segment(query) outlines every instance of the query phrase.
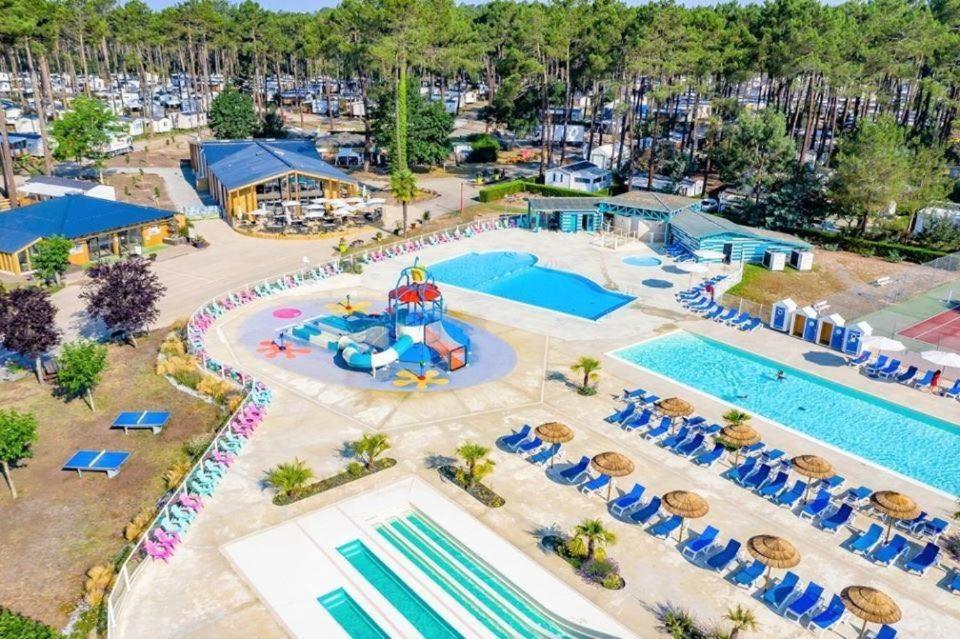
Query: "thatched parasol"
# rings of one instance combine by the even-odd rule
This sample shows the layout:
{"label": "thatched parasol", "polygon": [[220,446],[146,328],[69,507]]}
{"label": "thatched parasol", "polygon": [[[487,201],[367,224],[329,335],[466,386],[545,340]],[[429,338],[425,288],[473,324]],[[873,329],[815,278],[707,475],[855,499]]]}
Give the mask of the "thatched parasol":
{"label": "thatched parasol", "polygon": [[[634,464],[628,457],[616,452],[608,451],[596,455],[591,459],[591,464],[594,469],[599,472],[614,477],[621,477],[631,474],[634,470]],[[607,498],[609,501],[613,482],[608,483],[608,491]]]}
{"label": "thatched parasol", "polygon": [[[812,479],[824,479],[834,475],[834,470],[831,464],[826,460],[818,456],[810,454],[795,456],[791,461],[791,467],[799,474]],[[809,481],[803,498],[806,502],[811,486]]]}
{"label": "thatched parasol", "polygon": [[747,424],[741,423],[730,424],[721,429],[720,434],[721,439],[728,444],[736,447],[734,465],[738,465],[740,450],[743,446],[749,446],[760,441],[760,435],[757,431]]}
{"label": "thatched parasol", "polygon": [[747,550],[752,556],[768,567],[767,576],[773,568],[784,569],[793,568],[799,563],[801,556],[791,542],[778,536],[764,534],[751,537],[747,543]]}
{"label": "thatched parasol", "polygon": [[657,403],[658,409],[661,414],[673,418],[690,416],[694,411],[694,407],[688,402],[678,397],[672,397],[661,400]]}
{"label": "thatched parasol", "polygon": [[902,617],[901,609],[888,595],[874,588],[863,586],[850,586],[841,591],[841,598],[847,610],[864,621],[858,637],[862,638],[865,634],[867,623],[890,624],[898,622]]}
{"label": "thatched parasol", "polygon": [[[563,444],[571,441],[574,437],[574,432],[565,424],[558,422],[548,422],[537,426],[535,430],[537,434],[543,441],[553,444]],[[550,466],[553,466],[555,455],[550,460]]]}
{"label": "thatched parasol", "polygon": [[908,520],[916,518],[920,511],[918,506],[911,498],[896,491],[885,490],[874,492],[870,497],[870,501],[875,510],[887,516],[887,523],[886,540],[889,540],[893,520]]}
{"label": "thatched parasol", "polygon": [[683,538],[683,531],[687,519],[694,518],[701,518],[709,512],[709,505],[707,501],[697,493],[683,490],[675,490],[665,494],[662,499],[662,504],[665,510],[675,515],[680,516],[683,520],[678,535],[678,540],[682,542]]}

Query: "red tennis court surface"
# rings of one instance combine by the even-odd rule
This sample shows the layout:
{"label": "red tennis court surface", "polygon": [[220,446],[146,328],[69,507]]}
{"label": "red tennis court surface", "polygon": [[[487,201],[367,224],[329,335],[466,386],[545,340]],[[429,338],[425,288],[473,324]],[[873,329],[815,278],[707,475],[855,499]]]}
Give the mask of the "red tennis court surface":
{"label": "red tennis court surface", "polygon": [[960,305],[935,315],[910,326],[898,332],[901,336],[936,345],[946,342],[960,343]]}

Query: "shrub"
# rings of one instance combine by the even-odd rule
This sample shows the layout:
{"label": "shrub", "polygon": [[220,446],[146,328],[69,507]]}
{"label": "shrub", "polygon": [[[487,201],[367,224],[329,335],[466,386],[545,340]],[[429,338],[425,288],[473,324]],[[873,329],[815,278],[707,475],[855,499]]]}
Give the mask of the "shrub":
{"label": "shrub", "polygon": [[155,513],[153,508],[143,507],[137,514],[124,528],[124,538],[130,542],[140,537],[146,530],[153,518]]}
{"label": "shrub", "polygon": [[498,200],[510,195],[525,191],[546,196],[583,197],[596,197],[606,195],[610,192],[606,189],[593,193],[540,184],[530,181],[514,180],[494,185],[480,190],[477,197],[480,202],[489,202]]}
{"label": "shrub", "polygon": [[226,396],[233,388],[225,380],[209,375],[204,375],[199,381],[195,388],[199,392],[212,398],[219,403],[224,403]]}
{"label": "shrub", "polygon": [[899,263],[903,261],[903,258],[897,250],[893,249],[888,251],[886,255],[886,261],[893,263]]}
{"label": "shrub", "polygon": [[173,489],[181,483],[192,467],[191,461],[187,459],[182,459],[174,464],[164,472],[162,476],[168,489]]}
{"label": "shrub", "polygon": [[600,582],[612,575],[618,574],[617,565],[611,559],[606,558],[602,559],[594,559],[586,561],[582,564],[580,569],[581,575],[593,582]]}
{"label": "shrub", "polygon": [[353,461],[348,464],[346,471],[349,475],[353,477],[358,477],[363,474],[364,470],[364,466],[361,462]]}
{"label": "shrub", "polygon": [[826,247],[832,245],[845,250],[865,255],[877,255],[886,258],[891,252],[895,252],[904,260],[916,263],[924,263],[948,254],[946,252],[917,246],[885,241],[878,241],[815,229],[805,229],[796,231],[797,235]]}
{"label": "shrub", "polygon": [[223,403],[229,413],[234,413],[239,408],[243,401],[243,395],[235,392],[231,392],[226,397]]}
{"label": "shrub", "polygon": [[499,142],[492,136],[488,134],[480,134],[471,143],[471,150],[467,159],[468,162],[496,162],[500,148]]}
{"label": "shrub", "polygon": [[63,636],[60,633],[40,622],[1,607],[0,608],[0,637],[8,637],[14,639],[57,639]]}
{"label": "shrub", "polygon": [[182,448],[184,453],[192,460],[202,454],[208,447],[212,438],[210,435],[200,434],[195,435],[185,442]]}
{"label": "shrub", "polygon": [[482,189],[478,193],[478,200],[484,203],[502,199],[507,196],[521,192],[525,190],[525,183],[519,179],[498,184]]}
{"label": "shrub", "polygon": [[198,370],[192,368],[188,369],[179,369],[173,372],[171,376],[175,380],[182,385],[192,389],[197,389],[203,377]]}
{"label": "shrub", "polygon": [[87,572],[87,578],[84,583],[84,598],[87,603],[92,606],[97,606],[102,602],[106,593],[112,586],[115,580],[115,574],[112,566],[101,565],[97,565],[90,568]]}
{"label": "shrub", "polygon": [[160,353],[167,357],[183,357],[186,353],[186,349],[181,339],[175,333],[166,338],[160,347]]}

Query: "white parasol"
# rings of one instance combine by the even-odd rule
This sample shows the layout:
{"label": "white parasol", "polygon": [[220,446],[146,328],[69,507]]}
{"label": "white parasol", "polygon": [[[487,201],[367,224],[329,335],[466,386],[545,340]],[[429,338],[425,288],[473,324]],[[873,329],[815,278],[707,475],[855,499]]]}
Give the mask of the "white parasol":
{"label": "white parasol", "polygon": [[897,352],[906,350],[906,346],[902,342],[880,335],[866,336],[861,340],[862,348],[870,350]]}
{"label": "white parasol", "polygon": [[921,353],[921,357],[925,360],[933,364],[941,367],[960,368],[960,354],[953,352],[932,350]]}
{"label": "white parasol", "polygon": [[697,273],[698,274],[707,273],[710,269],[706,265],[695,262],[682,262],[677,264],[676,263],[676,268],[684,272],[693,274]]}

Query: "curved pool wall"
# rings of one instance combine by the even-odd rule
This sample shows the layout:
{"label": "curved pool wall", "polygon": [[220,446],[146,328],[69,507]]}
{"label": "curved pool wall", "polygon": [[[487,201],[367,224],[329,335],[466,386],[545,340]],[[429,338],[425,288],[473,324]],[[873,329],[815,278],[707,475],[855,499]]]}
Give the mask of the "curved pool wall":
{"label": "curved pool wall", "polygon": [[662,260],[656,257],[648,256],[629,256],[623,258],[622,262],[627,265],[639,267],[653,267],[662,265]]}
{"label": "curved pool wall", "polygon": [[[700,335],[678,331],[618,350],[611,355],[637,366],[681,383],[775,422],[951,495],[960,494],[960,426],[879,398],[869,394]],[[777,371],[784,371],[786,379],[778,382]]]}
{"label": "curved pool wall", "polygon": [[495,251],[479,253],[468,253],[430,266],[429,271],[438,282],[590,320],[597,320],[634,300],[634,297],[606,289],[589,279],[578,274],[539,266],[535,255],[523,252]]}

